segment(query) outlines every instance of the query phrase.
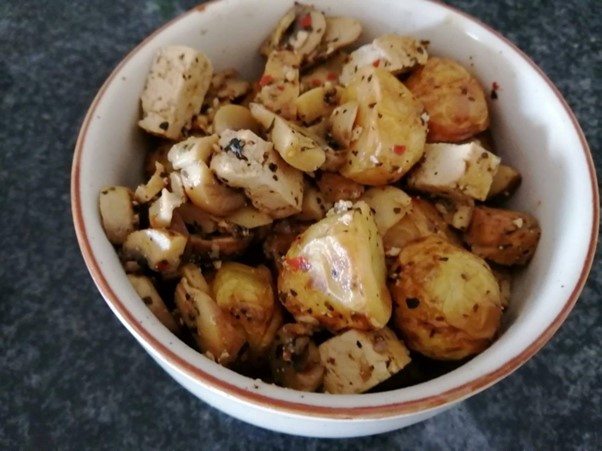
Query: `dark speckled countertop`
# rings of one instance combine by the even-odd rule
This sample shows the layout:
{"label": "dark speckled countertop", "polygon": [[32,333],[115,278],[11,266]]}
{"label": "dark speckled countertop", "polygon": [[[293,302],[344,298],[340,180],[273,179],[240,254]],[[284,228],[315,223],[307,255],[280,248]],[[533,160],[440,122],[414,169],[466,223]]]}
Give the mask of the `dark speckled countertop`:
{"label": "dark speckled countertop", "polygon": [[[416,449],[499,450],[602,450],[602,319],[602,257],[599,249],[592,272],[578,303],[562,328],[536,357],[494,387],[429,420],[401,431],[352,440],[323,440],[292,437],[262,430],[239,422],[205,405],[178,385],[151,360],[113,315],[91,282],[75,240],[69,204],[70,165],[77,133],[87,108],[104,79],[127,52],[156,27],[199,2],[192,1],[148,0],[47,0],[1,0],[0,11],[0,449],[74,449],[179,449],[246,450],[293,449],[316,450]],[[602,159],[602,131],[600,127],[602,96],[602,3],[598,0],[452,0],[450,4],[473,15],[502,32],[534,59],[556,84],[578,117],[592,150],[600,174]]]}

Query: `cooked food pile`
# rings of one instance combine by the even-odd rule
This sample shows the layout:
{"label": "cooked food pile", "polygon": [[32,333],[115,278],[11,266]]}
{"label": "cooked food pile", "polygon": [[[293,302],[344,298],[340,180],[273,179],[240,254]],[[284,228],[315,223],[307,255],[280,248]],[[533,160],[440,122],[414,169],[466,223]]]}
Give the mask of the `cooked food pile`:
{"label": "cooked food pile", "polygon": [[297,4],[283,16],[259,50],[265,61],[263,75],[255,81],[242,80],[235,69],[216,70],[201,50],[180,46],[164,47],[156,53],[141,96],[142,116],[138,125],[154,138],[146,160],[146,182],[137,187],[109,186],[100,193],[99,208],[106,235],[118,252],[134,289],[163,325],[215,362],[247,375],[298,390],[357,394],[376,389],[386,380],[414,371],[411,362],[463,361],[486,349],[498,335],[504,309],[510,300],[512,272],[530,262],[541,234],[537,220],[529,214],[501,207],[520,185],[521,174],[497,155],[491,137],[488,101],[481,83],[457,61],[429,54],[429,42],[389,33],[358,47],[362,25],[354,18],[326,16],[312,6]]}

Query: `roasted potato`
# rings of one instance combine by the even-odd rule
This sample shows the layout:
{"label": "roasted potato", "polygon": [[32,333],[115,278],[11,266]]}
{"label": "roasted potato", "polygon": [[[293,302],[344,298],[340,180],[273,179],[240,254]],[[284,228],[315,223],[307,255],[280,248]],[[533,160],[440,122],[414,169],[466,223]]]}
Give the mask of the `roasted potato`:
{"label": "roasted potato", "polygon": [[234,130],[248,129],[256,133],[259,132],[259,125],[250,112],[248,108],[240,105],[234,105],[233,104],[221,106],[216,113],[213,122],[213,126],[215,133],[220,134],[227,129]]}
{"label": "roasted potato", "polygon": [[365,188],[364,186],[339,174],[330,172],[322,172],[316,176],[316,183],[321,194],[326,202],[332,204],[341,200],[354,201],[360,198],[364,192]]}
{"label": "roasted potato", "polygon": [[311,67],[303,71],[300,80],[300,88],[302,93],[314,88],[321,86],[327,83],[335,83],[337,82],[343,66],[348,56],[346,53],[339,51],[333,55],[327,60],[321,63]]}
{"label": "roasted potato", "polygon": [[510,210],[478,206],[474,210],[469,228],[464,235],[465,240],[472,252],[490,261],[506,266],[519,265],[524,265],[530,261],[534,254],[541,235],[541,230],[536,218],[526,213]]}
{"label": "roasted potato", "polygon": [[253,267],[235,262],[224,262],[215,275],[212,285],[212,289],[217,305],[232,316],[243,331],[252,352],[256,355],[263,355],[270,343],[263,339],[279,306],[275,303],[274,288],[270,271],[264,266]]}
{"label": "roasted potato", "polygon": [[299,74],[300,54],[287,50],[274,50],[269,56],[262,76],[259,82],[260,90],[255,100],[262,104],[271,111],[287,119],[296,120],[296,105],[295,101],[299,95]]}
{"label": "roasted potato", "polygon": [[383,242],[386,254],[393,256],[411,242],[417,239],[432,235],[436,235],[456,244],[460,244],[461,240],[454,233],[434,206],[428,201],[424,199],[416,197],[412,197],[410,207],[399,221],[388,229],[383,238]]}
{"label": "roasted potato", "polygon": [[368,204],[373,212],[375,221],[379,232],[383,237],[393,225],[399,222],[411,207],[411,197],[400,189],[392,186],[381,186],[377,187],[371,187],[359,198]]}
{"label": "roasted potato", "polygon": [[434,201],[435,208],[441,213],[442,217],[447,224],[457,230],[466,230],[471,220],[475,204],[474,200],[470,199],[439,198]]}
{"label": "roasted potato", "polygon": [[391,314],[390,296],[386,286],[386,272],[382,242],[369,207],[364,201],[352,205],[350,201],[337,204],[321,221],[312,225],[295,240],[287,253],[279,273],[278,284],[279,297],[285,308],[300,322],[319,324],[333,331],[340,331],[351,327],[363,330],[378,329],[387,324]]}
{"label": "roasted potato", "polygon": [[[230,365],[236,360],[241,349],[245,343],[245,336],[235,325],[233,320],[226,312],[222,310],[212,298],[203,288],[207,283],[200,286],[186,276],[181,279],[176,288],[175,295],[175,301],[183,321],[189,328],[193,334],[202,353],[211,359],[223,365]],[[199,269],[196,277],[204,279]]]}
{"label": "roasted potato", "polygon": [[174,317],[157,291],[153,283],[148,277],[141,275],[128,274],[128,279],[144,303],[164,326],[172,332],[176,334],[180,332],[180,328]]}
{"label": "roasted potato", "polygon": [[410,243],[402,249],[391,271],[398,276],[390,287],[394,303],[394,322],[409,348],[433,359],[456,360],[481,352],[492,342],[500,326],[502,311],[500,288],[488,265],[479,257],[436,236],[430,236]]}
{"label": "roasted potato", "polygon": [[426,124],[421,118],[424,109],[420,103],[394,75],[384,69],[374,67],[371,65],[358,71],[345,91],[341,99],[342,104],[352,101],[358,102],[359,108],[346,164],[340,170],[341,174],[359,183],[370,185],[379,185],[396,182],[422,157],[427,133]]}
{"label": "roasted potato", "polygon": [[315,123],[319,119],[323,117],[328,117],[333,110],[338,105],[340,97],[342,93],[342,88],[336,86],[328,85],[314,88],[300,95],[295,101],[297,112],[297,117],[303,124],[308,125]]}
{"label": "roasted potato", "polygon": [[504,164],[500,164],[494,176],[487,195],[487,202],[500,202],[510,197],[518,188],[522,180],[521,174],[516,169]]}
{"label": "roasted potato", "polygon": [[427,60],[425,65],[415,70],[405,82],[406,86],[423,105],[428,115],[428,142],[459,142],[487,129],[490,123],[488,107],[485,93],[479,81],[460,64],[453,60],[444,58],[432,57]]}

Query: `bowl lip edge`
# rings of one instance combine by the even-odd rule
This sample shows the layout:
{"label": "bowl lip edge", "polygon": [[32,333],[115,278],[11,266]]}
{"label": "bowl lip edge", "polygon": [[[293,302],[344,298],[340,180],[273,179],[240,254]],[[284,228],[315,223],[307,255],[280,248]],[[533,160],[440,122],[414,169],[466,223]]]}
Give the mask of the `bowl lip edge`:
{"label": "bowl lip edge", "polygon": [[436,0],[425,0],[461,15],[493,34],[507,45],[527,62],[549,86],[565,110],[580,140],[590,175],[593,206],[591,229],[588,250],[583,262],[582,271],[562,309],[545,330],[527,347],[512,359],[486,374],[439,394],[413,400],[368,406],[332,407],[320,406],[275,398],[246,389],[207,373],[189,362],[163,344],[139,322],[121,301],[108,282],[94,254],[86,232],[81,205],[80,186],[80,164],[85,137],[97,106],[104,93],[122,67],[143,47],[162,31],[190,14],[202,12],[209,6],[222,0],[210,0],[175,17],[155,30],[130,51],[111,72],[92,101],[81,126],[76,143],[71,172],[71,209],[77,240],[86,265],[97,287],[105,299],[121,316],[143,341],[158,353],[163,361],[173,369],[227,396],[234,396],[259,408],[274,410],[289,414],[332,419],[377,419],[421,412],[459,401],[477,393],[514,372],[549,341],[565,320],[576,303],[589,275],[593,262],[598,239],[599,215],[599,196],[596,173],[590,148],[576,116],[559,90],[538,65],[510,40],[490,26],[469,14]]}

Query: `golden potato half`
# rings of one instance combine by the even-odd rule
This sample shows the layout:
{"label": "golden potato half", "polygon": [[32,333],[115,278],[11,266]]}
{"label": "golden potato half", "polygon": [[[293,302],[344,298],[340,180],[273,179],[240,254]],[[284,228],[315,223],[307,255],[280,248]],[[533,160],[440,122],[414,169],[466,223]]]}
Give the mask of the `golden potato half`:
{"label": "golden potato half", "polygon": [[498,283],[485,261],[437,236],[430,236],[411,243],[402,249],[392,270],[395,281],[390,287],[394,303],[394,321],[409,348],[433,359],[448,360],[457,360],[482,351],[488,346],[496,334],[500,325],[502,310],[501,296]]}

